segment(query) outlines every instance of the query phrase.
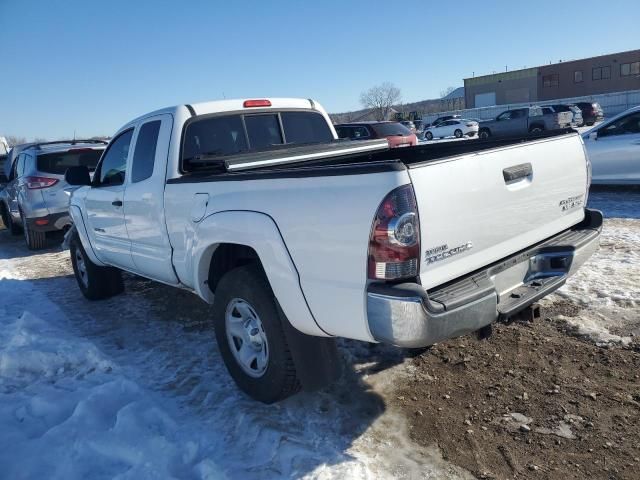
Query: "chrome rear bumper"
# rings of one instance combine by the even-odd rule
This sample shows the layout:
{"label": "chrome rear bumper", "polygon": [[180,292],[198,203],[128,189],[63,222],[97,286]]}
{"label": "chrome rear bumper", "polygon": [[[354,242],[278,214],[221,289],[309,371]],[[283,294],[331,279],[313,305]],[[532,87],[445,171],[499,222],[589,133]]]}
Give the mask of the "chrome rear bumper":
{"label": "chrome rear bumper", "polygon": [[599,211],[585,209],[585,221],[574,227],[521,252],[506,258],[480,271],[427,292],[418,284],[412,283],[395,285],[371,284],[367,292],[367,311],[369,328],[376,341],[408,348],[426,346],[475,331],[501,318],[505,319],[511,317],[562,286],[598,248],[603,219]]}

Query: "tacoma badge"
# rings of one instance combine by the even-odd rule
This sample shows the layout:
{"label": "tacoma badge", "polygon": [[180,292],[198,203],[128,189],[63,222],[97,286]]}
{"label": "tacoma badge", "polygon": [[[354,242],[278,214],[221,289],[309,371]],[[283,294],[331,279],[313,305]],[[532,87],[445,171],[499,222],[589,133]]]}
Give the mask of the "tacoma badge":
{"label": "tacoma badge", "polygon": [[467,243],[453,248],[449,248],[447,244],[442,245],[425,251],[425,261],[427,265],[446,259],[450,257],[464,252],[470,250],[473,246],[472,242],[467,242]]}

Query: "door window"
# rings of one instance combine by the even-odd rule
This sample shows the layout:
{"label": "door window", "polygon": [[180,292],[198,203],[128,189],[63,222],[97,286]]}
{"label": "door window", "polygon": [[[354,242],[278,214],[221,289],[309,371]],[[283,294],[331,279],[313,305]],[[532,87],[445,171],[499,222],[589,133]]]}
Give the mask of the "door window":
{"label": "door window", "polygon": [[125,178],[126,166],[129,149],[133,133],[133,128],[124,132],[111,143],[105,152],[98,167],[94,178],[95,186],[100,186],[123,185]]}
{"label": "door window", "polygon": [[640,112],[637,112],[620,119],[603,128],[598,131],[598,137],[603,137],[630,134],[640,134]]}
{"label": "door window", "polygon": [[161,123],[161,119],[143,124],[139,131],[134,151],[132,163],[132,174],[131,179],[132,183],[142,181],[152,176],[154,167],[156,153],[156,149]]}
{"label": "door window", "polygon": [[497,120],[501,121],[506,120],[510,120],[512,117],[512,113],[511,111],[508,111],[504,112],[497,117]]}

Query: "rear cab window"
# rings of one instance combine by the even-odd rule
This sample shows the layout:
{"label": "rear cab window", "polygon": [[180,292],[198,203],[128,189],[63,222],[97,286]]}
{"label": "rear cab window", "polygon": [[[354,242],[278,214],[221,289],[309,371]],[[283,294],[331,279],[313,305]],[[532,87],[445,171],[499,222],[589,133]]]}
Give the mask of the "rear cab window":
{"label": "rear cab window", "polygon": [[76,166],[86,166],[90,171],[94,171],[104,149],[82,148],[74,148],[66,151],[50,153],[45,153],[37,155],[37,170],[40,172],[59,175],[64,175],[68,168]]}
{"label": "rear cab window", "polygon": [[195,117],[185,126],[183,138],[182,155],[182,171],[192,171],[199,162],[214,162],[216,157],[220,157],[249,152],[257,152],[287,146],[304,145],[330,142],[335,139],[323,115],[317,112],[307,111],[286,111],[276,112],[266,112],[226,114],[211,116]]}

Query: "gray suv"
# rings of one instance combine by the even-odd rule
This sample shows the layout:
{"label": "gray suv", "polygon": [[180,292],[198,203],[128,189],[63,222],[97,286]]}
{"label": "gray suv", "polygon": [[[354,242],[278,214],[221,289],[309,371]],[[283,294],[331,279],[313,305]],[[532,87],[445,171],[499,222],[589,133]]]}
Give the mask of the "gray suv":
{"label": "gray suv", "polygon": [[76,188],[67,184],[64,178],[66,170],[73,166],[87,166],[90,171],[94,170],[102,153],[106,146],[106,142],[99,140],[76,140],[40,143],[26,146],[12,159],[7,186],[0,193],[0,212],[4,224],[14,236],[23,232],[28,249],[37,249],[45,247],[47,232],[64,230],[72,224],[68,211],[70,192]]}

